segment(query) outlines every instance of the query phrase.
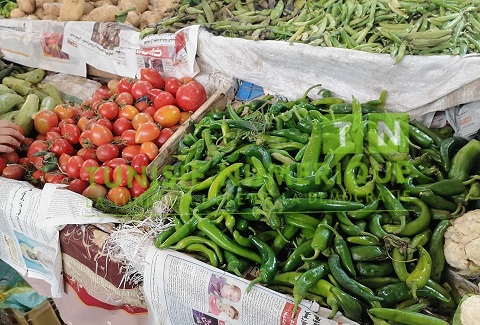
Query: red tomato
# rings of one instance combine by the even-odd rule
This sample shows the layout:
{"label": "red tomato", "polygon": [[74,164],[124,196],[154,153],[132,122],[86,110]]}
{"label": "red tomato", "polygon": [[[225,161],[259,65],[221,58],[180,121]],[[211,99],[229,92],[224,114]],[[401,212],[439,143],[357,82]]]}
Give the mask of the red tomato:
{"label": "red tomato", "polygon": [[116,96],[115,101],[119,106],[128,105],[132,105],[134,101],[133,97],[129,91],[127,92],[122,92],[117,95],[119,96]]}
{"label": "red tomato", "polygon": [[141,175],[145,175],[146,173],[146,169],[149,163],[149,158],[146,154],[142,153],[140,153],[134,157],[131,162],[131,165],[137,173],[137,174]]}
{"label": "red tomato", "polygon": [[122,150],[121,157],[127,160],[127,161],[131,161],[134,157],[140,153],[140,145],[129,145]]}
{"label": "red tomato", "polygon": [[36,135],[35,140],[46,140],[46,136],[43,134],[37,134],[37,137]]}
{"label": "red tomato", "polygon": [[0,174],[2,173],[4,169],[7,165],[8,162],[6,158],[2,156],[0,156]]}
{"label": "red tomato", "polygon": [[118,84],[118,93],[130,92],[133,84],[134,84],[135,80],[130,78],[124,77],[125,78],[121,78]]}
{"label": "red tomato", "polygon": [[121,134],[121,138],[124,144],[127,146],[135,145],[136,144],[135,141],[136,130],[132,129],[131,130],[127,130],[125,131]]}
{"label": "red tomato", "polygon": [[85,131],[89,121],[90,121],[91,118],[83,116],[81,117],[80,117],[77,123],[77,125],[79,128],[81,132]]}
{"label": "red tomato", "polygon": [[153,101],[155,107],[158,109],[164,106],[169,105],[176,105],[176,100],[174,96],[170,93],[166,91],[160,91]]}
{"label": "red tomato", "polygon": [[186,85],[184,84],[190,83],[188,82],[195,80],[191,77],[184,76],[180,78],[179,79],[181,85]]}
{"label": "red tomato", "polygon": [[170,127],[174,125],[178,124],[181,118],[181,113],[179,108],[173,105],[165,105],[167,106],[160,107],[155,113],[153,117],[155,121],[155,122],[159,123],[162,127]]}
{"label": "red tomato", "polygon": [[98,108],[98,114],[103,117],[109,120],[114,120],[117,116],[119,111],[119,107],[117,103],[113,101],[109,101],[102,103]]}
{"label": "red tomato", "polygon": [[150,82],[142,80],[136,80],[133,85],[130,92],[135,100],[136,100],[142,97],[147,96],[148,90],[152,89],[153,87],[151,83],[150,85]]}
{"label": "red tomato", "polygon": [[76,124],[75,120],[72,118],[68,118],[63,120],[61,120],[58,124],[59,129],[60,127],[60,132],[62,128],[69,124]]}
{"label": "red tomato", "polygon": [[61,171],[66,173],[66,168],[68,161],[72,156],[65,153],[61,154],[58,160],[58,164]]}
{"label": "red tomato", "polygon": [[[103,118],[98,118],[95,123],[96,124],[102,125],[106,127],[111,131],[112,131],[112,123],[109,119]],[[92,126],[93,128],[93,125]]]}
{"label": "red tomato", "polygon": [[82,111],[82,117],[84,112],[91,111],[92,100],[90,99],[86,99],[80,104],[80,108]]}
{"label": "red tomato", "polygon": [[69,177],[74,178],[79,178],[80,176],[80,170],[84,162],[83,158],[79,156],[72,156],[68,161],[65,167],[65,172]]}
{"label": "red tomato", "polygon": [[2,172],[2,177],[18,180],[23,180],[25,175],[25,170],[23,166],[14,164],[15,165],[9,165],[4,168]]}
{"label": "red tomato", "polygon": [[57,126],[59,122],[58,116],[52,111],[47,110],[43,110],[35,114],[34,121],[34,127],[37,132],[41,134],[45,134],[53,127]]}
{"label": "red tomato", "polygon": [[68,181],[66,177],[62,174],[57,172],[53,172],[49,173],[45,173],[44,175],[44,179],[46,183],[54,183],[56,184],[65,183]]}
{"label": "red tomato", "polygon": [[129,105],[125,105],[120,109],[118,113],[117,118],[125,118],[129,120],[130,121],[132,121],[134,118],[139,112],[139,111],[135,106]]}
{"label": "red tomato", "polygon": [[147,92],[148,100],[153,103],[153,102],[157,95],[161,93],[162,91],[163,90],[156,88],[152,88],[154,89],[151,89]]}
{"label": "red tomato", "polygon": [[109,166],[102,165],[94,172],[93,177],[93,181],[97,184],[105,184],[108,188],[109,186],[110,188],[113,183],[113,168]]}
{"label": "red tomato", "polygon": [[72,105],[68,104],[60,104],[56,106],[55,105],[54,112],[57,116],[59,120],[69,119],[70,118],[74,118],[78,115],[78,111]]}
{"label": "red tomato", "polygon": [[17,164],[20,158],[18,153],[14,151],[14,152],[3,153],[2,156],[7,159],[7,163],[12,164]]}
{"label": "red tomato", "polygon": [[57,139],[62,138],[62,136],[59,132],[53,131],[48,131],[45,136],[46,136],[46,140],[53,140]]}
{"label": "red tomato", "polygon": [[132,181],[135,176],[135,171],[132,166],[126,165],[118,165],[113,171],[113,184],[115,184],[111,187],[118,186],[126,186],[131,187]]}
{"label": "red tomato", "polygon": [[91,130],[91,135],[92,143],[97,146],[111,142],[113,139],[113,135],[112,133],[106,126],[98,124],[94,124]]}
{"label": "red tomato", "polygon": [[152,68],[144,68],[140,69],[140,80],[146,81],[150,83],[154,88],[163,88],[165,83],[163,78],[161,74],[156,70]]}
{"label": "red tomato", "polygon": [[54,153],[58,156],[59,156],[64,153],[71,155],[73,155],[77,152],[69,141],[63,138],[55,139],[54,144],[50,147],[49,151]]}
{"label": "red tomato", "polygon": [[143,112],[138,114],[137,114],[132,121],[132,125],[135,130],[137,130],[138,129],[140,125],[151,122],[153,123],[154,121],[153,117],[148,114],[148,113]]}
{"label": "red tomato", "polygon": [[179,79],[174,77],[167,77],[164,79],[165,83],[165,91],[169,92],[170,93],[174,96],[176,96],[176,93],[178,89],[181,85],[181,83]]}
{"label": "red tomato", "polygon": [[144,111],[144,113],[146,113],[153,117],[154,115],[157,110],[157,108],[153,105],[151,105],[147,107]]}
{"label": "red tomato", "polygon": [[83,180],[79,179],[73,179],[66,187],[66,189],[70,190],[79,194],[83,194],[82,193],[89,185],[89,183]]}
{"label": "red tomato", "polygon": [[93,179],[93,175],[96,169],[98,169],[99,165],[99,164],[96,160],[92,159],[88,159],[86,160],[85,160],[80,169],[80,175],[79,173],[80,179],[81,179],[85,181],[92,181]]}
{"label": "red tomato", "polygon": [[98,160],[96,157],[96,149],[94,148],[82,148],[78,150],[77,155],[81,157],[85,160],[90,159]]}
{"label": "red tomato", "polygon": [[141,100],[134,103],[134,107],[140,112],[144,112],[149,106],[149,104],[147,100]]}
{"label": "red tomato", "polygon": [[148,158],[150,162],[151,161],[157,156],[159,151],[157,146],[153,142],[149,141],[148,141],[141,144],[140,153],[143,154],[147,155]]}
{"label": "red tomato", "polygon": [[152,141],[156,139],[160,134],[160,130],[155,123],[151,122],[147,122],[147,123],[142,124],[137,128],[135,138],[135,142],[139,144],[149,141]]}
{"label": "red tomato", "polygon": [[79,142],[82,147],[85,148],[89,148],[93,146],[93,144],[91,136],[91,130],[86,130],[82,132],[79,138]]}
{"label": "red tomato", "polygon": [[74,145],[79,143],[80,136],[81,132],[80,128],[77,125],[73,124],[68,124],[61,128],[61,132],[62,136],[66,139],[72,144]]}
{"label": "red tomato", "polygon": [[133,126],[131,122],[131,121],[124,117],[120,117],[113,122],[112,127],[112,131],[113,135],[117,136],[122,134],[124,131],[129,130],[133,130]]}
{"label": "red tomato", "polygon": [[115,204],[119,206],[122,206],[126,204],[130,201],[131,197],[130,193],[128,189],[124,187],[116,187],[111,189],[110,189],[107,194],[107,198]]}
{"label": "red tomato", "polygon": [[[22,158],[19,158],[17,163],[20,165],[24,166],[25,168],[29,169],[34,166],[33,165],[30,161],[29,158],[25,157],[20,157]],[[1,164],[0,166],[1,168]]]}
{"label": "red tomato", "polygon": [[174,131],[170,128],[163,128],[160,132],[160,134],[153,142],[160,148],[174,133]]}
{"label": "red tomato", "polygon": [[31,182],[36,185],[40,185],[44,183],[44,172],[40,170],[37,170],[32,174],[31,178]]}
{"label": "red tomato", "polygon": [[108,190],[105,186],[100,184],[92,183],[82,192],[82,195],[93,200],[94,200],[101,198],[105,198],[107,194]]}
{"label": "red tomato", "polygon": [[128,165],[128,161],[127,160],[123,158],[117,157],[103,163],[103,165],[112,167],[113,168],[117,167],[119,165]]}
{"label": "red tomato", "polygon": [[99,161],[101,162],[105,162],[118,157],[119,153],[119,148],[115,145],[111,143],[107,143],[99,146],[96,150],[96,155]]}
{"label": "red tomato", "polygon": [[43,156],[36,156],[44,151],[45,155],[47,152],[47,143],[43,140],[35,140],[30,146],[28,149],[27,153],[27,157],[28,157],[30,161],[35,167],[40,168],[43,166]]}
{"label": "red tomato", "polygon": [[130,189],[129,190],[132,198],[135,198],[139,196],[145,192],[149,187],[149,182],[147,178],[145,177],[143,181],[139,181],[135,178],[132,182],[132,185]]}
{"label": "red tomato", "polygon": [[104,86],[101,86],[95,90],[92,95],[92,102],[94,102],[100,100],[106,100],[110,98],[111,96],[110,90],[108,87]]}
{"label": "red tomato", "polygon": [[185,111],[189,111],[191,112],[195,111],[207,100],[207,96],[205,88],[198,82],[193,80],[179,87],[176,94],[176,98],[178,107]]}

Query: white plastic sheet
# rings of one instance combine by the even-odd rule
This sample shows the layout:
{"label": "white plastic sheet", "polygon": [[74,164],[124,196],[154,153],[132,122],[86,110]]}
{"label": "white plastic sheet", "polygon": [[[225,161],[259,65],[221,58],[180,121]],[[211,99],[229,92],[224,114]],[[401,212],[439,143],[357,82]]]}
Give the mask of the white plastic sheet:
{"label": "white plastic sheet", "polygon": [[269,91],[283,96],[289,99],[295,99],[301,97],[306,89],[318,83],[349,102],[354,95],[360,102],[378,98],[382,90],[387,90],[387,110],[397,112],[408,112],[412,118],[420,116],[429,112],[441,111],[454,106],[480,100],[480,55],[472,55],[463,57],[455,56],[406,56],[398,65],[389,54],[378,54],[335,48],[327,48],[283,41],[254,41],[216,36],[202,29],[199,34],[198,49],[197,53],[201,61],[202,74],[213,75],[223,75],[242,80],[248,81],[263,87]]}

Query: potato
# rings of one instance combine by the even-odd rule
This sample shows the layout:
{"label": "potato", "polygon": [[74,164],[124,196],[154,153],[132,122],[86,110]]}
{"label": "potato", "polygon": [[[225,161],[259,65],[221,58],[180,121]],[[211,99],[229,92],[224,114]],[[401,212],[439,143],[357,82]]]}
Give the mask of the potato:
{"label": "potato", "polygon": [[92,10],[88,15],[81,19],[84,20],[88,21],[107,22],[114,22],[115,20],[115,15],[119,13],[120,11],[118,7],[113,5],[104,5],[106,6],[99,7]]}
{"label": "potato", "polygon": [[36,16],[32,14],[25,17],[28,19],[31,20],[38,20],[40,19]]}
{"label": "potato", "polygon": [[17,4],[19,9],[26,13],[32,13],[35,11],[36,7],[36,1],[34,0],[17,0]]}
{"label": "potato", "polygon": [[132,26],[134,27],[138,27],[140,22],[140,15],[138,12],[134,11],[131,11],[127,13],[126,23],[128,23]]}
{"label": "potato", "polygon": [[79,21],[81,17],[82,17],[84,12],[85,0],[65,0],[63,4],[62,5],[59,15],[59,20],[62,21]]}
{"label": "potato", "polygon": [[41,19],[43,19],[44,14],[45,16],[44,12],[43,7],[37,7],[34,13],[35,15]]}
{"label": "potato", "polygon": [[62,5],[61,3],[45,3],[43,6],[44,14],[47,15],[58,17],[59,16]]}
{"label": "potato", "polygon": [[97,8],[108,5],[112,5],[111,1],[109,0],[99,0],[101,1],[97,1],[93,3],[94,7]]}
{"label": "potato", "polygon": [[43,7],[43,5],[46,3],[52,3],[56,1],[53,0],[36,0],[36,4],[37,8],[40,7],[44,8]]}
{"label": "potato", "polygon": [[140,14],[146,11],[148,7],[148,0],[120,0],[119,4],[120,10],[123,10],[132,8],[136,8],[136,11],[140,13]]}
{"label": "potato", "polygon": [[146,11],[142,13],[141,16],[139,24],[139,28],[141,29],[151,23],[156,23],[162,19],[163,18],[163,14],[159,12]]}
{"label": "potato", "polygon": [[157,12],[164,13],[176,10],[178,6],[178,1],[176,0],[164,0],[160,1],[156,0],[150,0],[149,4],[153,7],[151,11]]}
{"label": "potato", "polygon": [[84,8],[83,15],[87,15],[95,8],[93,4],[90,2],[85,2]]}
{"label": "potato", "polygon": [[17,8],[14,8],[10,13],[10,18],[18,18],[25,17],[26,13],[21,10]]}
{"label": "potato", "polygon": [[54,20],[54,21],[58,20],[58,16],[47,14],[45,15],[44,15],[42,19],[45,20]]}

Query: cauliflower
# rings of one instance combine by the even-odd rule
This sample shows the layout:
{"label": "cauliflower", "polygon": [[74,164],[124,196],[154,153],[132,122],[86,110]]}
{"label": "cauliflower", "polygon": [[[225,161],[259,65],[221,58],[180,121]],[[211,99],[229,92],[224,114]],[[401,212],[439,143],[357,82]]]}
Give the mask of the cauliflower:
{"label": "cauliflower", "polygon": [[469,211],[456,219],[452,220],[452,225],[447,230],[445,234],[445,239],[444,250],[446,262],[451,266],[456,269],[457,273],[469,277],[477,277],[480,273],[480,209],[478,209]]}
{"label": "cauliflower", "polygon": [[480,307],[480,295],[470,295],[463,298],[461,302],[455,313],[453,320],[453,325],[476,325],[480,324],[478,317],[478,311]]}

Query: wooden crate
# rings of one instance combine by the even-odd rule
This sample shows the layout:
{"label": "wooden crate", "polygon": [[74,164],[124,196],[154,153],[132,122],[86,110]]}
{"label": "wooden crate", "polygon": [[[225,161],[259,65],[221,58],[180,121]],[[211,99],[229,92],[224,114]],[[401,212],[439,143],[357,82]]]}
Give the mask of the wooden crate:
{"label": "wooden crate", "polygon": [[159,152],[155,159],[147,166],[147,174],[150,179],[152,179],[159,175],[164,166],[173,163],[175,159],[174,159],[173,155],[177,152],[179,143],[183,138],[186,132],[190,132],[192,123],[197,123],[208,113],[216,109],[222,110],[226,107],[227,101],[227,95],[221,92],[217,92],[208,98],[206,102],[185,121],[165,143],[159,150]]}
{"label": "wooden crate", "polygon": [[14,322],[14,324],[23,325],[63,325],[63,322],[60,317],[58,310],[55,305],[52,299],[47,299],[41,304],[35,308],[28,312],[22,312],[16,309],[11,308],[7,308],[6,312],[10,315]]}

